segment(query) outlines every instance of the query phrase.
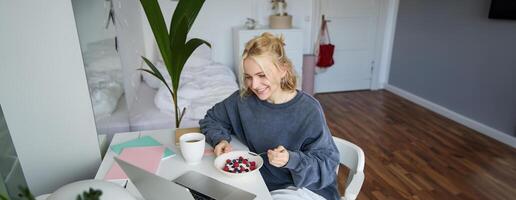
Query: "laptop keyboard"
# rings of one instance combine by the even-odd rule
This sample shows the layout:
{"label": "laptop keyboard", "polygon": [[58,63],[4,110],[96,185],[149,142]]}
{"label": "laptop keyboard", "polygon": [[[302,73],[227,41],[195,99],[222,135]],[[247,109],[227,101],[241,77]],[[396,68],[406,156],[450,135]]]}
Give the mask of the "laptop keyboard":
{"label": "laptop keyboard", "polygon": [[190,189],[189,190],[195,200],[217,200],[215,199],[210,197],[194,190]]}

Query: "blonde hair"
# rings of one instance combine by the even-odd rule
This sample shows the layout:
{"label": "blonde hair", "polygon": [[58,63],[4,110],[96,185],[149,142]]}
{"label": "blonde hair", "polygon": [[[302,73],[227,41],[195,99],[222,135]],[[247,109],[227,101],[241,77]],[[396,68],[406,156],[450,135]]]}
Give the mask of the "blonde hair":
{"label": "blonde hair", "polygon": [[254,60],[269,79],[270,79],[270,69],[263,64],[262,59],[270,59],[274,65],[279,70],[285,70],[286,74],[280,81],[280,87],[282,90],[293,91],[296,89],[297,82],[295,72],[292,63],[285,53],[284,47],[285,45],[283,36],[277,37],[270,33],[266,32],[261,35],[254,38],[246,43],[240,64],[240,72],[239,76],[241,85],[240,88],[240,95],[245,96],[253,93],[244,82],[244,71],[243,64],[244,60],[248,58]]}

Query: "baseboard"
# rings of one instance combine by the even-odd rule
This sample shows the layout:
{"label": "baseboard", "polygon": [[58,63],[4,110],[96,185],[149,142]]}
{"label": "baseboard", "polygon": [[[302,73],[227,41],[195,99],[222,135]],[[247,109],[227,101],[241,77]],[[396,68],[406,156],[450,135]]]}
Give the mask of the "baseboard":
{"label": "baseboard", "polygon": [[411,93],[389,84],[385,84],[385,89],[406,99],[437,113],[481,133],[496,140],[506,144],[516,149],[516,138],[509,135],[479,122],[457,113],[444,107],[422,98]]}

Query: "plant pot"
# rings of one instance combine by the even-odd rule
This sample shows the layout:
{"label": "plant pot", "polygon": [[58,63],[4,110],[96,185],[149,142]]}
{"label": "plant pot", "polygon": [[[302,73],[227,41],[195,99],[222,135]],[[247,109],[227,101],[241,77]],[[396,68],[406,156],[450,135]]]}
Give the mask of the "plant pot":
{"label": "plant pot", "polygon": [[269,17],[270,27],[270,28],[275,29],[288,29],[292,28],[292,17],[291,15],[283,16],[272,15]]}

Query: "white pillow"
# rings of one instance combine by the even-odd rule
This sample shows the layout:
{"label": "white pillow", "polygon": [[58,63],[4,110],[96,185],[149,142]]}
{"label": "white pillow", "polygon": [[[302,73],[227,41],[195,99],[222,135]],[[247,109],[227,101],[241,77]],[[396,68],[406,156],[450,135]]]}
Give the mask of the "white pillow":
{"label": "white pillow", "polygon": [[106,51],[115,50],[116,48],[115,43],[115,39],[113,38],[107,38],[109,39],[100,40],[93,42],[87,43],[87,47],[86,50],[89,51]]}
{"label": "white pillow", "polygon": [[116,55],[112,56],[106,56],[98,57],[94,59],[91,58],[87,59],[85,57],[85,64],[86,70],[101,72],[121,69],[121,63],[120,58]]}
{"label": "white pillow", "polygon": [[117,108],[118,101],[124,92],[121,84],[120,84],[115,81],[104,81],[94,85],[90,85],[90,91],[92,102],[93,109],[95,116],[97,119],[105,117],[110,116],[113,111]]}

